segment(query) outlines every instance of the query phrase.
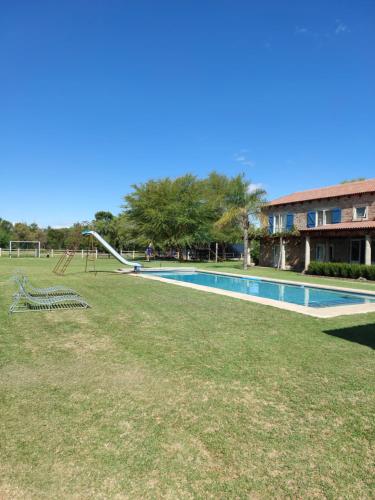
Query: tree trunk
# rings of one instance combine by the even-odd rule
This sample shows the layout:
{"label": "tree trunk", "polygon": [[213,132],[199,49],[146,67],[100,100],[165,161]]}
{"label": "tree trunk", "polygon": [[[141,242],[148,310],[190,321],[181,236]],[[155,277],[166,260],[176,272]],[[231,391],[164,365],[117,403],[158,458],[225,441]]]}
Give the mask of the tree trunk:
{"label": "tree trunk", "polygon": [[248,266],[248,227],[246,226],[244,227],[243,238],[244,249],[243,260],[243,269],[246,270],[247,270]]}
{"label": "tree trunk", "polygon": [[247,262],[250,267],[252,264],[251,252],[252,244],[252,239],[250,239],[248,245],[248,251]]}
{"label": "tree trunk", "polygon": [[226,261],[226,250],[225,243],[223,243],[222,246],[222,251],[223,261]]}

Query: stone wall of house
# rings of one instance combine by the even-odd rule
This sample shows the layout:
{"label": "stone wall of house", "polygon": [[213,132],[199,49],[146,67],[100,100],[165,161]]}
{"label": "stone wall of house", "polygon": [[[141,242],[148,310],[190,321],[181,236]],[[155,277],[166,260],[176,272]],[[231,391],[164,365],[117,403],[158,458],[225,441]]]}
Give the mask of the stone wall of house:
{"label": "stone wall of house", "polygon": [[[304,266],[304,250],[305,252],[304,239],[297,237],[291,237],[289,238],[285,238],[285,258],[286,268],[297,270],[302,270]],[[274,246],[279,246],[280,238],[262,238],[260,245],[260,258],[259,265],[267,267],[274,267]]]}
{"label": "stone wall of house", "polygon": [[301,230],[307,228],[307,214],[309,211],[325,209],[341,208],[341,222],[349,222],[353,221],[353,207],[358,206],[368,206],[368,220],[375,220],[375,193],[366,193],[368,194],[349,196],[339,197],[331,199],[313,200],[300,203],[266,207],[263,209],[263,213],[267,216],[263,219],[265,224],[268,224],[268,215],[273,214],[281,214],[294,213],[294,224],[297,229]]}
{"label": "stone wall of house", "polygon": [[305,242],[303,238],[288,238],[285,245],[286,263],[287,268],[295,270],[301,270],[304,268],[305,252]]}
{"label": "stone wall of house", "polygon": [[[273,250],[274,240],[270,238],[263,238],[260,242],[260,250],[259,265],[261,266],[268,267],[272,267],[273,265]],[[278,241],[276,238],[274,242]]]}

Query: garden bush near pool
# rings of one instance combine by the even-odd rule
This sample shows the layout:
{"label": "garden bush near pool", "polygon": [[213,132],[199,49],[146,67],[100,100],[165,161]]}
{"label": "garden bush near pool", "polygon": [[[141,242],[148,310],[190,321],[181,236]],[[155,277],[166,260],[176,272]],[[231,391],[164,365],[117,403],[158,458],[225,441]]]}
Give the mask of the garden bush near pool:
{"label": "garden bush near pool", "polygon": [[307,274],[316,275],[336,277],[357,279],[358,278],[364,278],[370,280],[375,280],[375,265],[370,266],[361,264],[338,263],[326,262],[319,262],[315,261],[310,263],[309,268],[308,266]]}

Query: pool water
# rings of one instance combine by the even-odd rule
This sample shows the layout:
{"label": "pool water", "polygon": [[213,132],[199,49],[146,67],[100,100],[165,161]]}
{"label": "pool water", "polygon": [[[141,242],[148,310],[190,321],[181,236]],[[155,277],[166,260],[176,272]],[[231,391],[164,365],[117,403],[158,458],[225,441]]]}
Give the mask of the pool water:
{"label": "pool water", "polygon": [[338,306],[371,303],[375,303],[375,296],[368,295],[354,292],[344,292],[295,284],[286,284],[249,277],[235,277],[218,274],[214,274],[201,272],[154,272],[151,274],[173,280],[195,284],[260,297],[315,308],[331,307]]}

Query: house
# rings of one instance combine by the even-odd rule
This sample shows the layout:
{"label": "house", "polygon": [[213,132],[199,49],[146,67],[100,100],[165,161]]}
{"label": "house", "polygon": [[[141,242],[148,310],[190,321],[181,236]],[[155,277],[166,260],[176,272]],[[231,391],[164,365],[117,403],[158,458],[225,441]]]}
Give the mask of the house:
{"label": "house", "polygon": [[323,188],[294,193],[274,200],[265,205],[262,210],[263,220],[266,227],[265,236],[261,238],[260,257],[260,265],[299,270],[306,269],[312,260],[320,261],[356,263],[369,265],[375,263],[375,178],[369,180],[350,182]]}

